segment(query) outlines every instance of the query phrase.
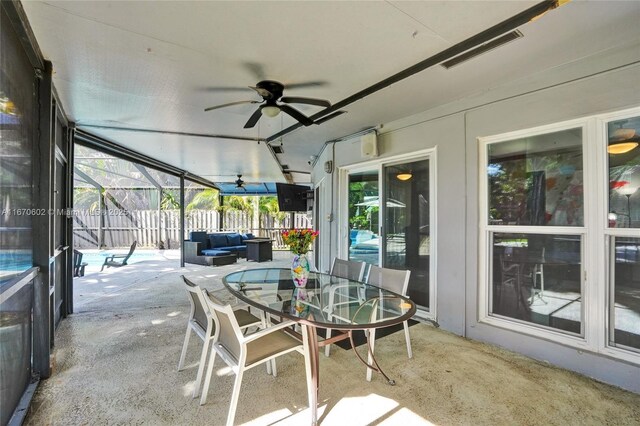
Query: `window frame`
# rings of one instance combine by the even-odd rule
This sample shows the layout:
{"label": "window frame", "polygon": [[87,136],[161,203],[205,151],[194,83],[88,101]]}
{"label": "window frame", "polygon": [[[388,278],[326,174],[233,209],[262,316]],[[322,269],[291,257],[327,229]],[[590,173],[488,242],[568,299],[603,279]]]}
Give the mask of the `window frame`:
{"label": "window frame", "polygon": [[[593,330],[588,319],[592,309],[585,301],[592,299],[586,280],[587,251],[589,246],[590,236],[587,232],[592,213],[589,207],[592,202],[592,183],[587,173],[590,157],[588,152],[590,128],[589,119],[578,119],[484,137],[478,137],[479,155],[479,265],[478,322],[584,349],[594,349],[588,334]],[[582,128],[583,180],[583,212],[584,224],[580,226],[541,226],[519,225],[489,225],[489,181],[487,172],[489,156],[488,149],[490,145],[522,138],[569,130]],[[493,257],[491,244],[495,233],[517,233],[545,235],[579,235],[581,239],[581,276],[580,280],[581,294],[581,331],[579,335],[540,325],[491,313],[491,287]]]}
{"label": "window frame", "polygon": [[[478,185],[479,230],[478,257],[478,296],[477,300],[478,322],[595,353],[634,364],[640,364],[640,352],[611,345],[609,338],[615,327],[612,317],[611,307],[614,288],[611,276],[611,258],[610,254],[612,237],[640,237],[640,228],[608,228],[609,173],[607,148],[608,140],[607,124],[611,122],[640,115],[640,106],[604,114],[592,115],[577,119],[484,137],[477,138],[479,152],[478,161],[479,178]],[[583,132],[583,150],[584,226],[578,227],[497,225],[488,225],[488,145],[524,137],[565,130],[582,126]],[[490,314],[492,235],[497,232],[549,234],[582,234],[582,278],[581,282],[583,315],[582,336],[578,336],[530,323]]]}
{"label": "window frame", "polygon": [[611,245],[613,238],[622,237],[629,237],[640,238],[640,228],[612,228],[608,227],[609,195],[609,165],[607,148],[608,142],[608,123],[615,121],[640,116],[640,107],[628,109],[600,115],[596,117],[599,143],[597,147],[601,160],[598,169],[602,173],[599,177],[602,200],[601,217],[599,229],[602,246],[601,258],[605,258],[601,282],[605,283],[602,289],[602,299],[604,303],[603,322],[604,326],[602,331],[599,348],[601,353],[636,364],[640,364],[640,349],[619,345],[612,344],[611,337],[615,331],[614,311],[613,307],[615,287],[612,263],[616,260],[611,255]]}

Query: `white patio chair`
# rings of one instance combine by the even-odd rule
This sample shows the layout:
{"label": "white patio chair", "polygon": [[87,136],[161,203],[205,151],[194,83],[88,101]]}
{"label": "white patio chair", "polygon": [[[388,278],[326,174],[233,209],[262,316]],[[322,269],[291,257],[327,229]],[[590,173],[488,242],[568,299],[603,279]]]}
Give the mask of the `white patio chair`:
{"label": "white patio chair", "polygon": [[[366,281],[367,283],[393,292],[407,297],[407,290],[410,278],[411,271],[407,270],[397,270],[385,268],[381,268],[376,266],[371,266]],[[412,351],[409,330],[408,321],[404,320],[403,324],[407,349],[408,358],[412,358]],[[371,352],[369,355],[369,364],[372,364],[371,354],[373,353],[375,344],[375,329],[370,329],[368,333],[369,344],[371,348]],[[367,367],[367,380],[371,381],[372,370]]]}
{"label": "white patio chair", "polygon": [[[360,262],[344,260],[334,257],[331,268],[330,275],[355,281],[362,281],[366,267],[366,262]],[[334,309],[335,291],[339,288],[332,285],[329,296],[328,309]],[[325,345],[325,356],[329,358],[331,345]],[[332,334],[332,329],[327,329],[326,334],[326,339],[330,338]],[[329,316],[332,314],[329,311]]]}
{"label": "white patio chair", "polygon": [[[201,353],[197,375],[193,395],[193,399],[199,395],[201,382],[207,355],[212,342],[215,338],[215,324],[206,301],[209,296],[198,286],[182,275],[191,305],[191,310],[187,326],[186,333],[178,365],[178,371],[183,370],[188,345],[192,331],[203,340],[204,344]],[[266,323],[264,313],[259,318],[244,310],[239,309],[234,311],[235,316],[240,328],[245,329],[254,326],[261,328],[266,328]],[[268,364],[268,373],[271,373],[271,366]]]}
{"label": "white patio chair", "polygon": [[366,266],[366,262],[359,262],[355,261],[343,260],[338,258],[334,258],[332,264],[331,268],[330,275],[348,279],[356,281],[362,281],[364,274]]}
{"label": "white patio chair", "polygon": [[304,351],[302,343],[293,337],[285,333],[282,329],[294,325],[294,321],[284,321],[278,324],[256,332],[247,336],[243,335],[240,326],[232,308],[228,305],[220,305],[208,298],[207,302],[211,312],[216,312],[214,318],[216,322],[215,335],[206,374],[200,405],[205,404],[207,397],[214,366],[216,354],[220,356],[236,375],[226,424],[229,426],[233,425],[238,402],[240,388],[244,372],[249,369],[272,360],[280,356],[296,350],[305,356],[305,363],[309,363],[308,355]]}

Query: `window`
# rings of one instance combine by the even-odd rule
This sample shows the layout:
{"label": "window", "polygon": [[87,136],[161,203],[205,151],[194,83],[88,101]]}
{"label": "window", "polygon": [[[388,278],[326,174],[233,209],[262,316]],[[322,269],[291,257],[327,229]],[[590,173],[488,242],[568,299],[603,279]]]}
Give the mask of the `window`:
{"label": "window", "polygon": [[583,335],[582,253],[584,220],[582,126],[547,133],[528,135],[512,139],[497,141],[486,145],[487,218],[486,223],[490,245],[490,274],[491,280],[488,315],[506,318],[575,335]]}
{"label": "window", "polygon": [[640,364],[640,107],[629,110],[480,139],[481,204],[479,321]]}
{"label": "window", "polygon": [[640,191],[640,150],[638,146],[640,141],[640,117],[636,116],[607,122],[608,197],[607,230],[609,245],[608,262],[610,295],[609,296],[609,345],[625,350],[640,352]]}

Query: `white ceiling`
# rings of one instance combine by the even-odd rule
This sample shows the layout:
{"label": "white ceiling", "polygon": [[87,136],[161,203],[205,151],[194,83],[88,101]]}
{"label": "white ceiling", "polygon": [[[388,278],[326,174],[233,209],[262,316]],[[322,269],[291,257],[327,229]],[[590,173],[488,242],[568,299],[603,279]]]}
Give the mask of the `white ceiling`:
{"label": "white ceiling", "polygon": [[[262,118],[254,129],[242,129],[256,105],[242,105],[204,113],[204,107],[240,100],[261,100],[254,91],[209,91],[207,87],[246,87],[266,78],[288,83],[324,80],[325,86],[286,90],[284,95],[325,98],[335,103],[534,5],[536,1],[467,1],[365,2],[361,1],[239,2],[97,2],[93,1],[53,2],[23,1],[23,5],[45,57],[54,62],[54,83],[66,111],[79,127],[95,125],[260,138],[266,138],[296,122],[282,113],[274,119]],[[321,125],[301,128],[283,138],[285,153],[276,157],[293,170],[310,171],[309,157],[318,153],[324,142],[382,123],[386,123],[572,62],[640,38],[640,2],[574,1],[520,28],[524,38],[448,70],[437,65],[346,107],[348,113]],[[213,181],[233,181],[240,172],[246,181],[283,181],[280,166],[263,143],[225,139],[125,131],[86,127],[90,132]],[[308,116],[321,109],[317,107],[295,106]],[[306,174],[293,174],[296,182],[309,179]]]}

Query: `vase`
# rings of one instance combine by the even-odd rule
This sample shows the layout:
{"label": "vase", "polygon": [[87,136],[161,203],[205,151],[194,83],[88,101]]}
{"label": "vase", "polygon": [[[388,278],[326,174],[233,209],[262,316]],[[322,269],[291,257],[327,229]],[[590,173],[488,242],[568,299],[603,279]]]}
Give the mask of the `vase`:
{"label": "vase", "polygon": [[309,263],[306,254],[295,254],[293,258],[291,269],[292,278],[295,286],[298,287],[304,287],[306,286],[310,270]]}
{"label": "vase", "polygon": [[306,318],[309,312],[309,306],[308,301],[309,295],[306,289],[300,287],[294,289],[292,297],[291,304],[290,313],[295,316],[301,318]]}

